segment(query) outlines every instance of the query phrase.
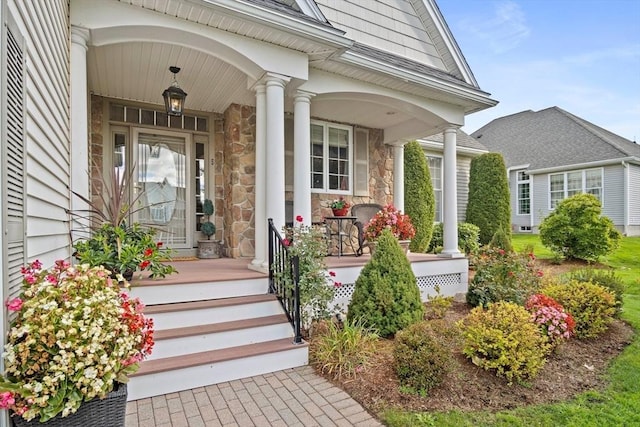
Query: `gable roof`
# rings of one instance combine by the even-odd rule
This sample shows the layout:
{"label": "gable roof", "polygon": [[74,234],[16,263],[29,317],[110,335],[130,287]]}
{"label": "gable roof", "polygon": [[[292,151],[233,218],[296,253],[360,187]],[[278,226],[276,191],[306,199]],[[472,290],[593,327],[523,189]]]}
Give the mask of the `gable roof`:
{"label": "gable roof", "polygon": [[595,125],[564,110],[555,106],[536,112],[529,110],[496,119],[471,134],[491,151],[502,153],[507,167],[527,165],[529,170],[575,165],[634,157],[640,160],[640,146],[626,139]]}

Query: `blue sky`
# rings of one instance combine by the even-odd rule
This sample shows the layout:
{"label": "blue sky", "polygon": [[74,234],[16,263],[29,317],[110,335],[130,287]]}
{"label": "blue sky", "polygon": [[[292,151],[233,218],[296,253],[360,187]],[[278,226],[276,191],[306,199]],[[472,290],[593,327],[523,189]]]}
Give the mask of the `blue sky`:
{"label": "blue sky", "polygon": [[628,139],[640,142],[640,1],[634,0],[437,0],[438,5],[475,76],[481,88],[501,103],[496,107],[467,116],[463,130],[470,133],[496,118],[526,110],[536,111],[556,106]]}

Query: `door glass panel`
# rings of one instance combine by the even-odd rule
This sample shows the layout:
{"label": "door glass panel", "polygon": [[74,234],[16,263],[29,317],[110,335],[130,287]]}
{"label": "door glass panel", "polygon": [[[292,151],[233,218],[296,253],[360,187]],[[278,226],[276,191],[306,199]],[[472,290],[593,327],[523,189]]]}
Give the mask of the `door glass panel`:
{"label": "door glass panel", "polygon": [[138,181],[137,190],[143,192],[141,199],[144,206],[138,213],[138,221],[152,226],[158,229],[158,238],[173,248],[186,247],[188,243],[186,223],[187,213],[187,181],[185,142],[184,138],[139,133],[137,143],[137,171]]}

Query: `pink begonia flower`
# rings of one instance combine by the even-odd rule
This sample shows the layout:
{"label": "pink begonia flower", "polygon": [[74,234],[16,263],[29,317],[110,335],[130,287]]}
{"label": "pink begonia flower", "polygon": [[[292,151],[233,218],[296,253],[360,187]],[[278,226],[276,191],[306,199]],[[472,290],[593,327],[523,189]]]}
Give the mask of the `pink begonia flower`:
{"label": "pink begonia flower", "polygon": [[4,392],[0,393],[0,409],[7,409],[11,406],[15,404],[15,401],[14,396],[12,392],[6,391],[8,392]]}
{"label": "pink begonia flower", "polygon": [[290,246],[290,242],[289,239],[284,238],[282,242],[284,246],[288,246],[286,247]]}
{"label": "pink begonia flower", "polygon": [[301,215],[297,215],[296,217],[296,221],[300,223],[304,222],[303,221],[303,217]]}
{"label": "pink begonia flower", "polygon": [[6,302],[6,305],[9,311],[19,311],[23,305],[23,301],[19,298],[15,298]]}
{"label": "pink begonia flower", "polygon": [[336,275],[335,271],[329,271],[329,275],[332,277],[335,277]]}
{"label": "pink begonia flower", "polygon": [[338,288],[342,286],[342,283],[337,281],[334,282],[334,287]]}

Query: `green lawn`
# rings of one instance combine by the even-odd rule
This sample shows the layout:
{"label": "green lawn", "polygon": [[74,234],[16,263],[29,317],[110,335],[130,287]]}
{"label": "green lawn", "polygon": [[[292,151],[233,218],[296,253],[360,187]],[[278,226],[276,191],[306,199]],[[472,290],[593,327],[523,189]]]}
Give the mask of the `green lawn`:
{"label": "green lawn", "polygon": [[[390,426],[524,426],[528,427],[539,426],[623,426],[640,425],[640,337],[637,332],[640,331],[640,237],[622,238],[620,247],[616,252],[601,261],[615,269],[624,279],[628,286],[624,299],[623,318],[631,324],[636,331],[634,342],[614,361],[608,371],[610,386],[604,392],[587,392],[570,401],[560,404],[532,406],[515,410],[503,411],[496,413],[484,412],[413,413],[393,411],[386,413],[384,421]],[[551,258],[552,254],[541,245],[537,235],[514,235],[513,241],[515,249],[520,251],[530,244],[534,246],[534,253],[541,258]]]}

